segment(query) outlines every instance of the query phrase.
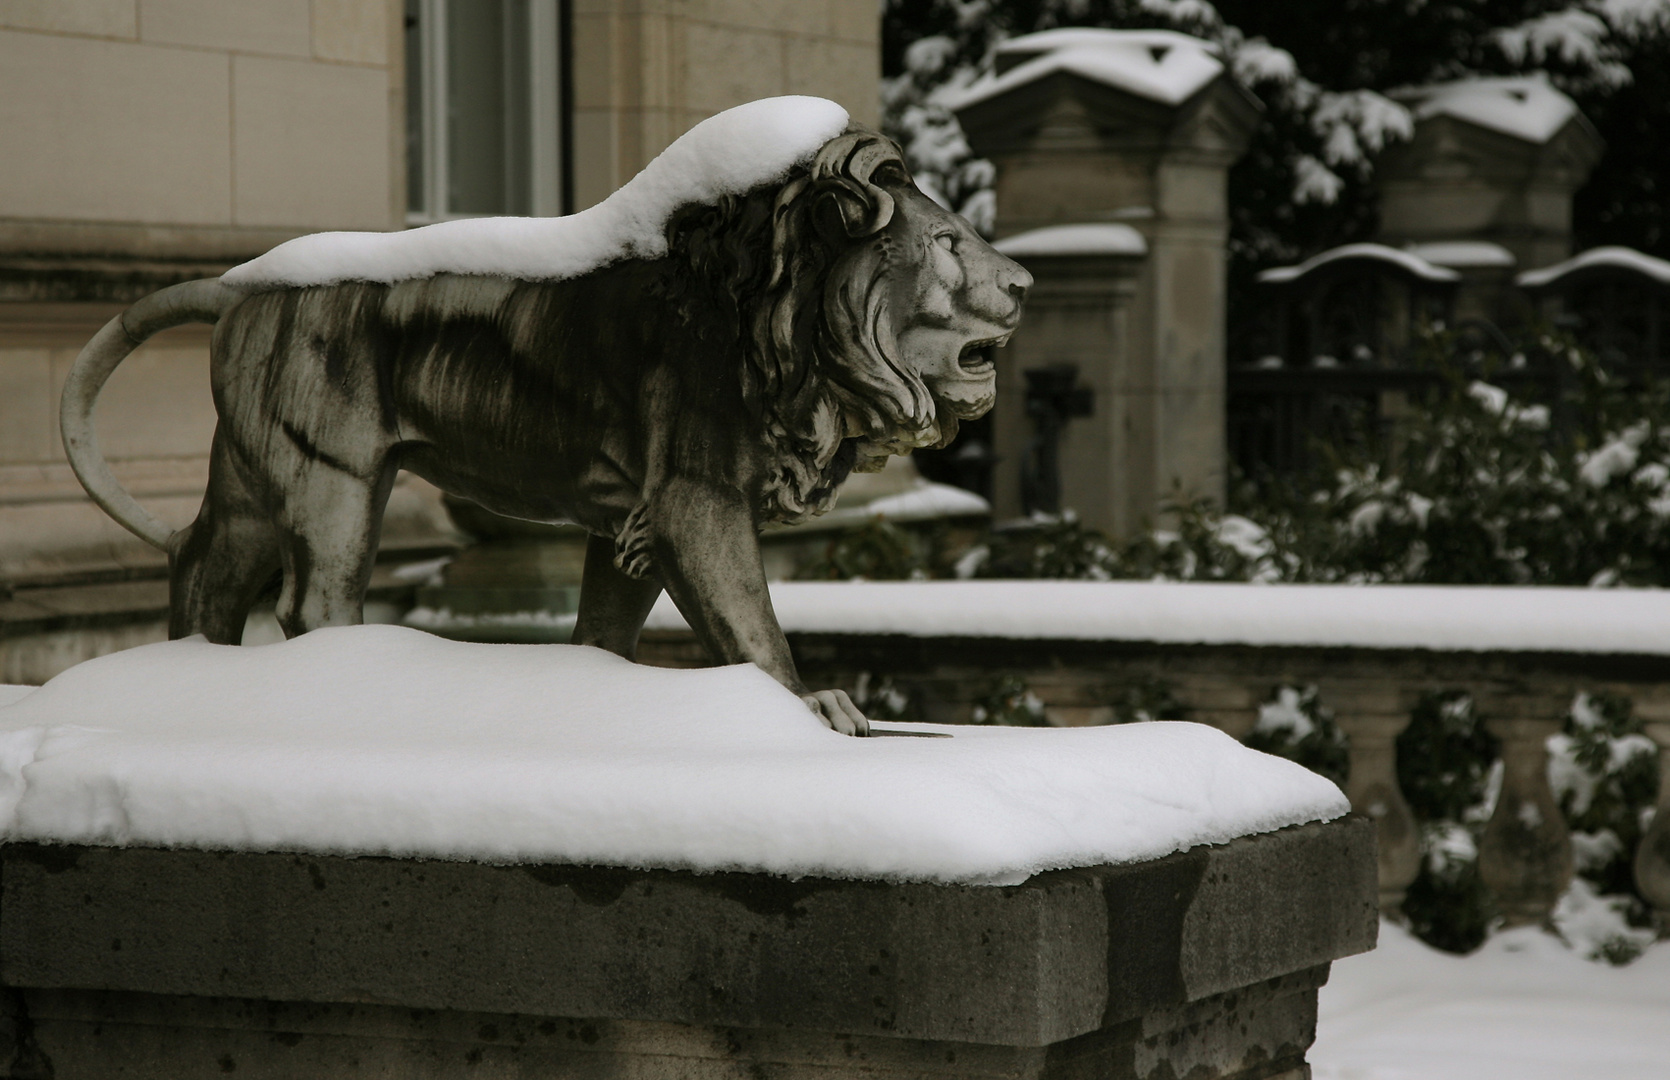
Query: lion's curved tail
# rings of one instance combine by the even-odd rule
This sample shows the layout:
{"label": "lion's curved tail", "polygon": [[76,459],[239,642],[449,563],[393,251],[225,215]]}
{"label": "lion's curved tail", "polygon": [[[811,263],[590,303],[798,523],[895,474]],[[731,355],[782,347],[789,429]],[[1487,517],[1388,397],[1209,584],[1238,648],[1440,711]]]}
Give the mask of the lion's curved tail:
{"label": "lion's curved tail", "polygon": [[144,341],[162,330],[187,323],[216,322],[241,294],[211,278],[174,285],[143,298],[105,325],[81,351],[70,370],[61,396],[60,423],[64,446],[73,471],[94,502],[121,525],[155,547],[167,551],[173,530],[149,513],[119,484],[99,449],[93,418],[98,395],[115,368]]}

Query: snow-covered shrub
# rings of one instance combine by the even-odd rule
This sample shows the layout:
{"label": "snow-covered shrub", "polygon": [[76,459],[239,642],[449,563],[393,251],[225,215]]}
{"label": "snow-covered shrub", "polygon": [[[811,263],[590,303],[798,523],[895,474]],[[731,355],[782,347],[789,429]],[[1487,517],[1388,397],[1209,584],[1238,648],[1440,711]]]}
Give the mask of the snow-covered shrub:
{"label": "snow-covered shrub", "polygon": [[872,720],[917,720],[921,719],[919,705],[908,692],[895,684],[891,677],[885,676],[878,680],[874,678],[871,672],[865,671],[858,675],[852,695],[853,702]]}
{"label": "snow-covered shrub", "polygon": [[1650,911],[1635,893],[1632,862],[1645,826],[1643,810],[1654,805],[1658,784],[1658,748],[1643,734],[1627,700],[1613,695],[1579,694],[1561,733],[1550,739],[1550,780],[1573,838],[1578,874],[1590,883],[1597,894],[1621,898],[1621,912],[1636,927],[1647,925]]}
{"label": "snow-covered shrub", "polygon": [[1114,723],[1129,723],[1162,720],[1182,720],[1187,718],[1187,711],[1175,695],[1173,683],[1155,676],[1144,676],[1131,681],[1114,691],[1111,696]]}
{"label": "snow-covered shrub", "polygon": [[1642,924],[1632,897],[1601,894],[1586,878],[1578,877],[1551,915],[1555,928],[1570,946],[1589,959],[1622,966],[1635,960],[1657,937],[1656,929]]}
{"label": "snow-covered shrub", "polygon": [[1258,720],[1253,730],[1243,741],[1248,747],[1292,760],[1343,786],[1349,774],[1348,739],[1334,721],[1332,711],[1322,705],[1315,686],[1297,687],[1285,685],[1277,688],[1273,699],[1260,706]]}
{"label": "snow-covered shrub", "polygon": [[902,49],[902,72],[882,81],[883,130],[900,143],[918,186],[935,201],[967,218],[978,230],[990,237],[995,222],[994,167],[988,160],[974,158],[958,122],[945,102],[979,76],[980,66],[970,61],[967,54],[971,45],[945,33],[918,37]]}
{"label": "snow-covered shrub", "polygon": [[[1609,695],[1578,694],[1561,733],[1550,739],[1550,779],[1572,837],[1579,878],[1554,915],[1555,925],[1570,943],[1591,958],[1627,964],[1651,938],[1650,911],[1635,891],[1631,864],[1644,827],[1644,809],[1653,805],[1657,792],[1657,751],[1633,717],[1628,700]],[[1498,741],[1483,728],[1465,695],[1451,692],[1424,697],[1398,745],[1399,783],[1422,829],[1423,867],[1403,906],[1412,931],[1432,945],[1456,952],[1469,952],[1484,940],[1497,913],[1477,873],[1477,842],[1494,808],[1501,781]]]}
{"label": "snow-covered shrub", "polygon": [[1109,580],[1117,575],[1118,557],[1110,540],[1100,531],[1087,527],[1070,511],[1059,516],[1039,515],[1020,521],[1003,524],[993,530],[984,544],[985,555],[972,563],[966,576],[996,578]]}
{"label": "snow-covered shrub", "polygon": [[810,580],[910,580],[929,577],[934,545],[919,532],[878,517],[858,526],[838,532],[827,544],[822,558],[807,565],[798,576]]}
{"label": "snow-covered shrub", "polygon": [[993,680],[982,693],[976,696],[970,715],[971,723],[978,724],[1042,727],[1048,725],[1043,702],[1033,693],[1024,679],[1013,675],[1006,675]]}
{"label": "snow-covered shrub", "polygon": [[1435,947],[1458,953],[1470,952],[1485,940],[1497,913],[1477,871],[1477,842],[1494,808],[1500,785],[1499,741],[1484,728],[1465,693],[1452,691],[1423,695],[1397,745],[1398,783],[1420,828],[1423,860],[1420,874],[1407,891],[1403,911],[1412,932]]}
{"label": "snow-covered shrub", "polygon": [[1557,335],[1541,333],[1510,357],[1460,355],[1461,345],[1452,335],[1430,337],[1419,360],[1439,383],[1393,440],[1390,452],[1323,447],[1328,467],[1323,475],[1244,484],[1236,493],[1237,510],[1264,529],[1277,554],[1271,564],[1283,580],[1367,583],[1626,585],[1670,585],[1670,427],[1663,423],[1670,400],[1662,387],[1627,386],[1609,374],[1588,354]]}
{"label": "snow-covered shrub", "polygon": [[1210,501],[1176,493],[1165,509],[1171,528],[1143,530],[1122,544],[1084,523],[1070,510],[1060,515],[1040,515],[996,527],[966,566],[958,570],[958,577],[1107,580],[1124,579],[1243,581],[1279,581],[1289,577],[1284,558],[1263,527],[1244,515],[1218,513]]}

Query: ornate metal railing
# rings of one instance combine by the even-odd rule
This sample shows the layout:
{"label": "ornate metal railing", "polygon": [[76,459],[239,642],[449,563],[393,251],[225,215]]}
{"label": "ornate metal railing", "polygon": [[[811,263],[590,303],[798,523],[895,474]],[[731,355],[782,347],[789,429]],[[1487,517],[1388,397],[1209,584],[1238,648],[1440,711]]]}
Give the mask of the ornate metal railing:
{"label": "ornate metal railing", "polygon": [[1227,444],[1231,462],[1246,476],[1289,476],[1311,472],[1321,461],[1322,448],[1383,450],[1391,444],[1397,423],[1405,416],[1409,404],[1440,382],[1433,373],[1402,369],[1344,368],[1240,368],[1229,371],[1227,391]]}

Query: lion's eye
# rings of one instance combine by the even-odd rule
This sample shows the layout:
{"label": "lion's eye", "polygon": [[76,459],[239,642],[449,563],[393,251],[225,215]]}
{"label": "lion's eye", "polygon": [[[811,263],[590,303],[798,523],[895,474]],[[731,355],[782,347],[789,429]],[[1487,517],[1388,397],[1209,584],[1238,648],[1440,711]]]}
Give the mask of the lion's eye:
{"label": "lion's eye", "polygon": [[957,239],[954,233],[940,233],[935,238],[935,242],[945,250],[953,252],[956,250]]}

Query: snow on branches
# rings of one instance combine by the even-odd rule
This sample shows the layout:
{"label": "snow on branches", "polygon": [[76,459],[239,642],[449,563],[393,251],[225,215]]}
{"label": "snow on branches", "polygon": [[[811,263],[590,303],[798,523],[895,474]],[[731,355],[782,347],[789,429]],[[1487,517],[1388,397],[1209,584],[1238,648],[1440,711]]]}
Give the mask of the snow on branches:
{"label": "snow on branches", "polygon": [[[933,0],[925,4],[888,0],[890,26],[908,36],[907,21],[934,28],[904,48],[902,73],[883,81],[885,127],[902,142],[923,189],[988,231],[992,225],[991,165],[973,159],[948,102],[992,69],[998,48],[1012,36],[1068,26],[1170,29],[1204,39],[1240,82],[1263,98],[1281,134],[1270,160],[1284,171],[1288,206],[1335,205],[1353,188],[1371,181],[1376,154],[1413,133],[1414,117],[1402,102],[1407,85],[1328,85],[1308,73],[1290,50],[1232,24],[1209,0],[1043,0],[1034,7],[997,0]],[[1434,54],[1414,83],[1546,73],[1555,87],[1571,92],[1609,92],[1630,83],[1627,44],[1650,34],[1670,33],[1670,0],[1573,0],[1565,5],[1527,2],[1519,7],[1526,17],[1498,26],[1450,20],[1449,54]],[[1398,81],[1409,82],[1406,63]]]}

